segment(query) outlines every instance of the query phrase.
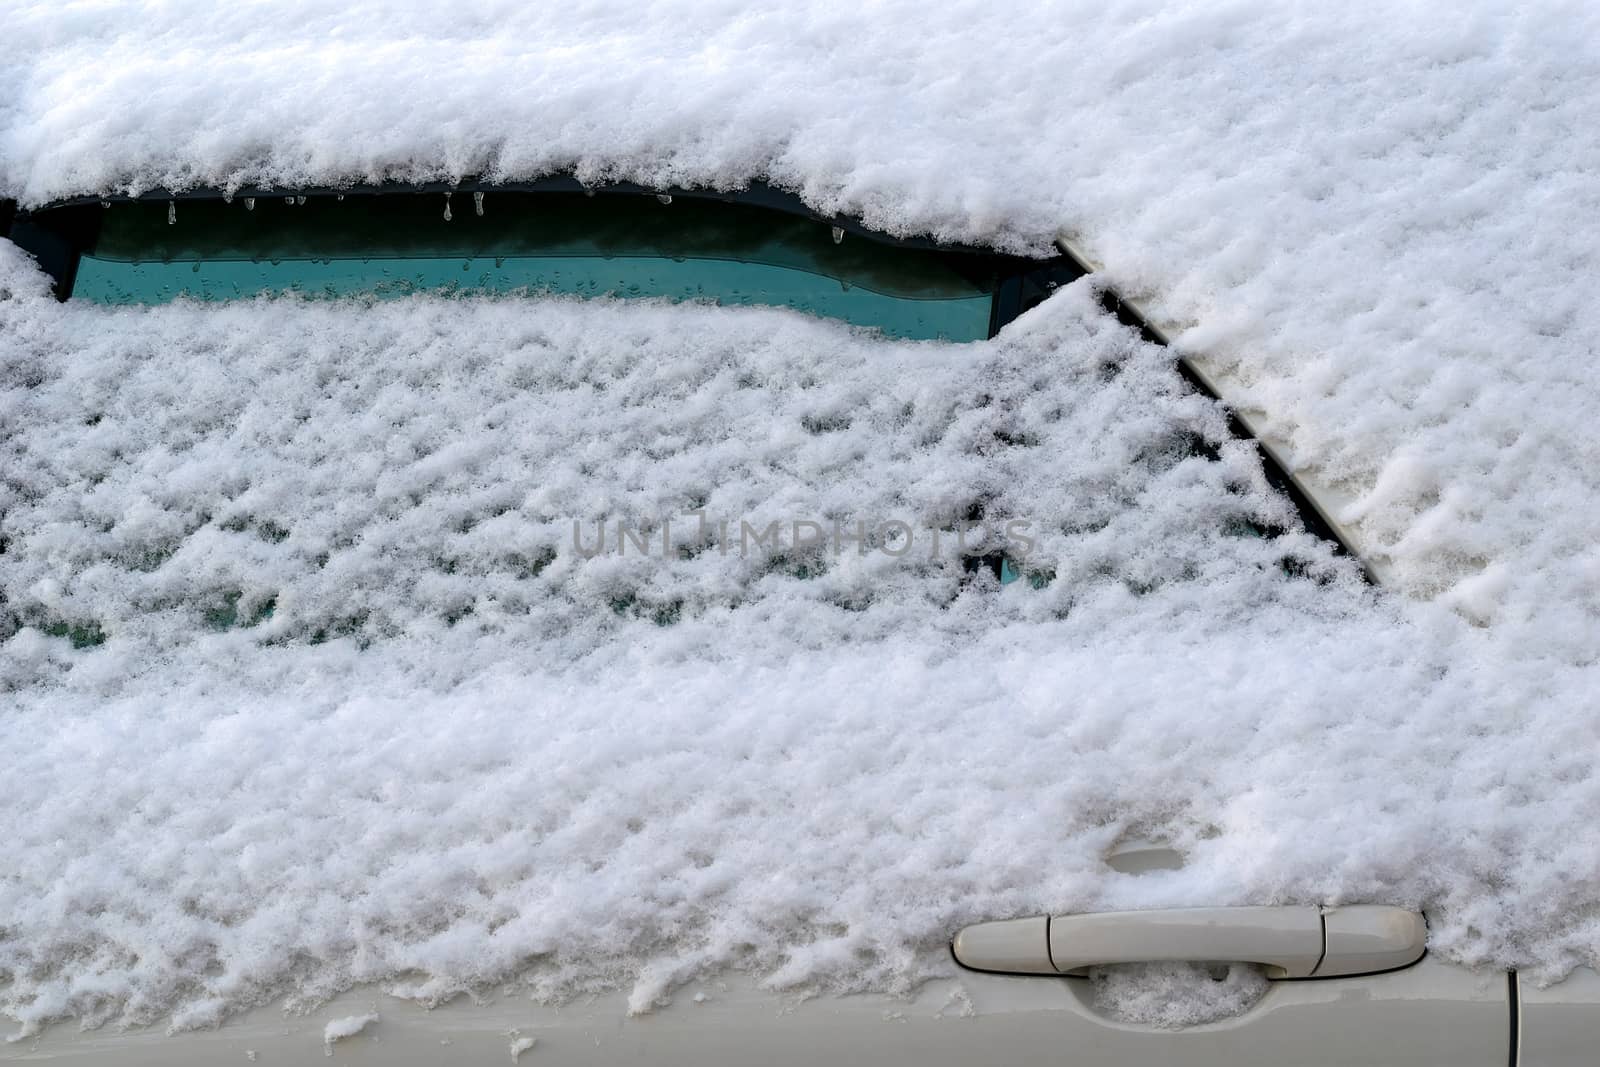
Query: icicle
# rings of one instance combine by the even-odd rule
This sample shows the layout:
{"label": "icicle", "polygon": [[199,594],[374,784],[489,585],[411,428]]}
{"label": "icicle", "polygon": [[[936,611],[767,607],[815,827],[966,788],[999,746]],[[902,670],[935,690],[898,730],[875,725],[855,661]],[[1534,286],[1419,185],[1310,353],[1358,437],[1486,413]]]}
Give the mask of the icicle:
{"label": "icicle", "polygon": [[175,200],[169,200],[169,206],[167,218],[169,225],[174,225],[176,221],[176,215]]}
{"label": "icicle", "polygon": [[837,245],[842,243],[845,235],[845,230],[841,227],[836,225],[831,228],[831,234],[833,243]]}
{"label": "icicle", "polygon": [[476,215],[480,217],[484,216],[484,193],[476,190],[473,194],[475,211]]}
{"label": "icicle", "polygon": [[451,206],[451,192],[445,192],[445,206],[442,218],[446,221],[451,221],[453,217]]}
{"label": "icicle", "polygon": [[255,197],[246,197],[244,201],[247,211],[253,211],[255,207]]}
{"label": "icicle", "polygon": [[672,195],[667,194],[657,194],[657,200],[664,205],[670,205],[673,201]]}

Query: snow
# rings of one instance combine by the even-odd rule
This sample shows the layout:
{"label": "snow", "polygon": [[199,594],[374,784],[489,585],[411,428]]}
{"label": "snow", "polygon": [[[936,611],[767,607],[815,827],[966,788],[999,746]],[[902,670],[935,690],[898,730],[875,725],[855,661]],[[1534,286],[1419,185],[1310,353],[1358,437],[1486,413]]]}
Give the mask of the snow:
{"label": "snow", "polygon": [[1262,969],[1250,964],[1208,965],[1193,963],[1145,963],[1102,967],[1091,970],[1095,1007],[1109,1017],[1125,1022],[1166,1029],[1181,1029],[1239,1015],[1260,1002],[1271,985]]}
{"label": "snow", "polygon": [[[541,997],[627,984],[640,1011],[718,967],[753,969],[781,988],[902,988],[949,965],[940,945],[964,921],[1090,907],[1360,900],[1426,907],[1434,953],[1547,979],[1595,962],[1595,671],[1600,595],[1594,246],[1583,223],[1598,207],[1596,11],[1584,6],[1060,4],[1022,21],[1003,8],[925,6],[466,4],[446,22],[432,8],[302,0],[260,14],[243,8],[8,5],[0,90],[0,192],[28,203],[117,188],[546,174],[729,186],[760,176],[885,228],[1035,250],[1065,232],[1263,409],[1296,462],[1353,498],[1344,519],[1393,584],[1376,594],[1306,537],[1245,538],[1237,520],[1283,521],[1247,451],[1224,440],[1218,411],[1182,391],[1165,357],[1104,322],[1082,282],[989,343],[966,347],[891,342],[785,312],[517,300],[110,310],[53,304],[13,249],[0,249],[0,598],[0,766],[7,768],[0,1009],[22,1024],[204,1018],[284,992],[312,1001],[358,981],[399,981],[423,1000],[516,978]],[[646,522],[695,508],[736,523],[823,516],[946,530],[980,500],[986,515],[1035,521],[1041,589],[968,580],[956,560],[847,551],[806,579],[794,559],[711,550],[586,558],[571,549],[572,520]],[[1100,861],[1127,836],[1174,842],[1187,866],[1126,879]],[[1184,457],[1197,433],[1219,458]]]}
{"label": "snow", "polygon": [[[386,981],[424,1001],[515,979],[543,998],[626,981],[638,1011],[720,967],[754,968],[778,988],[900,988],[950,967],[943,940],[962,923],[1034,910],[1367,898],[1429,906],[1437,950],[1469,961],[1575,960],[1591,950],[1578,912],[1580,845],[1543,811],[1595,812],[1590,726],[1526,695],[1565,679],[1479,669],[1493,636],[1442,609],[1380,598],[1308,535],[1246,536],[1241,522],[1286,522],[1248,448],[1227,440],[1218,409],[1183,388],[1168,358],[1101,315],[1087,284],[1066,290],[993,342],[967,346],[890,341],[786,311],[551,300],[424,298],[369,306],[288,300],[118,310],[55,304],[13,253],[1,313],[9,543],[0,573],[18,628],[6,643],[5,827],[17,876],[0,884],[7,1011],[29,1026],[60,1016],[140,1021],[287,992],[308,1003],[355,982]],[[581,554],[565,517],[644,520],[698,505],[710,516],[897,518],[921,534],[959,520],[981,498],[987,519],[1038,517],[1028,569],[1056,576],[1044,589],[968,577],[954,557],[883,552]],[[1183,871],[1114,876],[1101,858],[1127,835],[1165,840],[1190,855]],[[77,649],[61,628],[92,626],[105,641]],[[1508,769],[1544,765],[1560,772],[1528,780]]]}
{"label": "snow", "polygon": [[[1137,345],[1079,292],[999,344],[978,348],[890,343],[805,317],[617,304],[413,301],[394,308],[276,304],[99,314],[42,305],[39,325],[19,323],[7,352],[8,512],[13,541],[5,567],[12,611],[36,628],[89,627],[122,648],[90,671],[121,679],[139,664],[190,655],[197,631],[230,630],[203,643],[218,650],[350,635],[363,643],[406,636],[448,648],[457,673],[498,662],[510,648],[538,648],[540,665],[564,665],[616,642],[631,619],[709,618],[716,627],[684,629],[674,656],[714,653],[729,629],[748,642],[827,648],[920,628],[959,636],[1003,618],[1044,620],[1066,612],[1095,587],[1063,581],[1046,592],[964,597],[958,522],[971,555],[1010,544],[1031,572],[1116,573],[1119,583],[1153,584],[1212,573],[1258,601],[1277,594],[1257,573],[1291,550],[1325,566],[1326,549],[1302,535],[1280,544],[1223,534],[1230,524],[1288,522],[1292,512],[1267,495],[1247,445],[1226,442],[1218,410],[1181,387],[1162,351]],[[58,677],[65,664],[31,640],[0,677],[17,688]],[[1206,435],[1224,455],[1218,464],[1183,457],[1190,435]],[[1063,343],[1083,353],[1069,366],[1046,365]]]}
{"label": "snow", "polygon": [[378,1022],[380,1017],[375,1013],[342,1017],[329,1021],[324,1028],[324,1038],[325,1054],[330,1057],[333,1055],[333,1045],[339,1041],[356,1035],[362,1032],[368,1027]]}
{"label": "snow", "polygon": [[1577,3],[1448,6],[1184,4],[1059,4],[1019,25],[1006,10],[961,6],[934,17],[911,0],[845,9],[801,4],[770,12],[697,1],[630,7],[464,3],[446,27],[428,6],[299,1],[277,6],[274,19],[180,2],[151,12],[29,6],[8,11],[10,60],[0,82],[0,187],[30,203],[81,191],[175,185],[535,175],[552,171],[726,187],[765,174],[824,208],[858,212],[882,227],[1038,249],[1063,229],[1084,242],[1124,288],[1185,329],[1180,340],[1239,370],[1300,463],[1351,489],[1361,543],[1402,588],[1520,628],[1557,599],[1571,615],[1549,635],[1569,657],[1592,645],[1600,588],[1590,519],[1552,525],[1544,516],[1597,491],[1596,458],[1584,415],[1598,398],[1586,372],[1600,320],[1584,285],[1597,263],[1583,220],[1600,205],[1600,143],[1584,134],[1600,87],[1600,62],[1585,45],[1600,29],[1600,11]]}

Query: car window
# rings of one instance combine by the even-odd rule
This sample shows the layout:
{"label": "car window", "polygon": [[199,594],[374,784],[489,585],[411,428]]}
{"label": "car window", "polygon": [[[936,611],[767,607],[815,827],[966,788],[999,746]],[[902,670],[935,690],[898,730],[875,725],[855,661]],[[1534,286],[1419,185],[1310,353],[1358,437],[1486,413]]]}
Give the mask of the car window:
{"label": "car window", "polygon": [[687,197],[479,191],[452,194],[373,193],[118,201],[35,213],[30,222],[48,229],[60,214],[76,247],[71,297],[106,304],[153,304],[184,297],[212,302],[288,292],[315,298],[362,296],[384,299],[415,293],[544,293],[787,307],[879,330],[891,337],[967,342],[987,337],[1026,307],[1017,297],[1019,278],[1059,264],[971,250],[946,249],[850,232],[821,220],[744,203]]}

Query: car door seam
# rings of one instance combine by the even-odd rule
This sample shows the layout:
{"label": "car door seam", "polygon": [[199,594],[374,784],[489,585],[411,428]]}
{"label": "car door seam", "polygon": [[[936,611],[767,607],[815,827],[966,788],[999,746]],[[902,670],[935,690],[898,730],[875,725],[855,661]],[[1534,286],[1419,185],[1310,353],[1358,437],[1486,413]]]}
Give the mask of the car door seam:
{"label": "car door seam", "polygon": [[1508,1059],[1509,1067],[1519,1067],[1520,1057],[1522,1019],[1520,1008],[1520,985],[1518,973],[1515,969],[1508,971],[1509,1040]]}
{"label": "car door seam", "polygon": [[1308,978],[1315,978],[1326,958],[1328,945],[1327,941],[1326,912],[1325,908],[1319,906],[1318,913],[1321,946],[1318,959],[1308,974]]}

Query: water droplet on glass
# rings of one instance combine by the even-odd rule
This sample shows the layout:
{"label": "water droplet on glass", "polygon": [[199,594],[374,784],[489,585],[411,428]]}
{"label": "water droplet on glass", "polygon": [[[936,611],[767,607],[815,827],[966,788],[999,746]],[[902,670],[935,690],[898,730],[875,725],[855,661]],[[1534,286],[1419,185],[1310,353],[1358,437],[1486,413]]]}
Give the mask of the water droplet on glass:
{"label": "water droplet on glass", "polygon": [[453,216],[450,203],[451,195],[448,191],[445,194],[445,206],[442,218],[446,221],[452,220]]}
{"label": "water droplet on glass", "polygon": [[336,194],[336,201],[342,202],[345,198],[345,194],[341,193]]}
{"label": "water droplet on glass", "polygon": [[175,200],[169,200],[169,207],[167,219],[169,225],[175,224],[176,220]]}
{"label": "water droplet on glass", "polygon": [[247,211],[253,211],[255,207],[255,197],[247,197],[244,201]]}
{"label": "water droplet on glass", "polygon": [[670,205],[673,200],[672,196],[668,194],[657,194],[656,198],[662,205]]}
{"label": "water droplet on glass", "polygon": [[303,195],[297,195],[294,199],[295,205],[304,205],[306,201],[306,197]]}
{"label": "water droplet on glass", "polygon": [[286,204],[293,205],[294,203],[294,196],[285,196],[284,200]]}
{"label": "water droplet on glass", "polygon": [[473,192],[475,211],[476,215],[480,217],[484,215],[484,193],[480,191]]}
{"label": "water droplet on glass", "polygon": [[103,208],[110,208],[110,200],[101,200],[100,203]]}
{"label": "water droplet on glass", "polygon": [[842,243],[845,235],[845,231],[841,226],[832,226],[831,233],[833,243],[837,245]]}

